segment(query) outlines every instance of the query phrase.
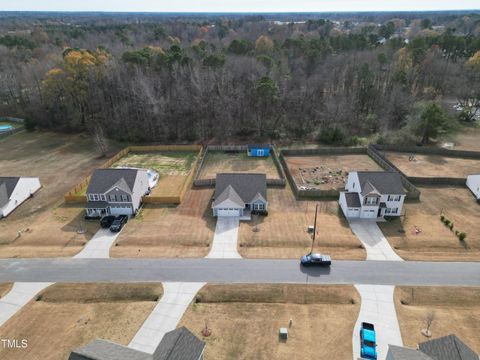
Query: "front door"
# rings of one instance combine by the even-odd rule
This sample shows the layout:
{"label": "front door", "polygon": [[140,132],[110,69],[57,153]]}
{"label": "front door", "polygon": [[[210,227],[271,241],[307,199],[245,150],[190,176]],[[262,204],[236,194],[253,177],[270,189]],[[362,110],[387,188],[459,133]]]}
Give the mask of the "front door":
{"label": "front door", "polygon": [[262,149],[258,149],[257,152],[257,156],[264,156],[264,150]]}
{"label": "front door", "polygon": [[381,217],[381,208],[378,209],[377,217]]}

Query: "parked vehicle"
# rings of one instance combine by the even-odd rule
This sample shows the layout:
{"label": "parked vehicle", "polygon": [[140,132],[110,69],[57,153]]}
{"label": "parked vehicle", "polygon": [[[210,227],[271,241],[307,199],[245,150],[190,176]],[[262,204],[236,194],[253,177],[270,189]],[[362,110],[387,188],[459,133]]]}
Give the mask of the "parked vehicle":
{"label": "parked vehicle", "polygon": [[331,264],[331,257],[328,255],[324,255],[317,253],[310,253],[301,257],[301,265],[306,267],[311,266],[330,266]]}
{"label": "parked vehicle", "polygon": [[376,333],[374,327],[374,325],[370,323],[362,322],[360,332],[360,343],[361,349],[360,354],[361,358],[366,359],[370,359],[377,360],[376,341]]}
{"label": "parked vehicle", "polygon": [[113,222],[110,227],[110,231],[115,232],[119,232],[127,222],[128,220],[128,216],[126,215],[118,215]]}
{"label": "parked vehicle", "polygon": [[104,228],[110,228],[110,227],[114,221],[116,217],[112,215],[108,215],[101,218],[100,223],[101,227]]}

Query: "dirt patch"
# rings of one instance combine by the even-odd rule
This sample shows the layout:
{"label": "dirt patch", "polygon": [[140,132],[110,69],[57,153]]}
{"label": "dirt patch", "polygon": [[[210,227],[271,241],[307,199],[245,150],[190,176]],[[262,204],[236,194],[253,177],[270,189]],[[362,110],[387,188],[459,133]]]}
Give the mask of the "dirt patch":
{"label": "dirt patch", "polygon": [[[107,292],[104,284],[79,284],[77,289],[75,284],[67,285],[56,284],[49,288],[43,294],[51,301],[33,301],[28,304],[5,324],[0,328],[0,338],[5,339],[27,339],[28,347],[24,349],[10,349],[0,348],[0,359],[5,360],[35,359],[54,360],[62,360],[67,359],[70,352],[74,349],[98,338],[109,340],[124,345],[128,344],[157,303],[148,298],[134,297],[124,301],[115,301],[111,294],[120,294],[124,292],[133,294],[143,288],[148,289],[140,291],[162,295],[161,284],[118,284],[110,285]],[[79,296],[75,301],[64,294],[61,288],[70,291]],[[78,300],[87,300],[98,291],[97,302],[87,302]]]}
{"label": "dirt patch", "polygon": [[455,145],[454,149],[459,150],[480,151],[480,127],[466,127],[462,132],[457,135],[452,139],[448,139],[447,141],[454,141]]}
{"label": "dirt patch", "polygon": [[366,253],[357,237],[352,232],[347,221],[342,215],[337,201],[297,201],[290,188],[287,187],[283,189],[271,188],[267,190],[269,205],[269,213],[267,217],[253,216],[251,221],[240,223],[239,236],[238,241],[240,254],[245,257],[256,258],[298,258],[311,250],[311,237],[307,231],[308,225],[313,225],[314,219],[315,205],[319,203],[319,211],[317,221],[317,233],[314,251],[330,254],[333,258],[362,260],[366,258]]}
{"label": "dirt patch", "polygon": [[396,287],[394,295],[396,309],[403,340],[405,346],[415,348],[417,344],[429,340],[421,334],[421,330],[426,328],[426,320],[429,314],[433,311],[435,315],[431,328],[433,339],[451,334],[455,334],[464,342],[476,352],[480,353],[480,325],[477,319],[480,317],[480,288],[454,287]]}
{"label": "dirt patch", "polygon": [[405,175],[415,177],[442,177],[465,178],[469,175],[476,173],[480,173],[480,160],[476,159],[468,159],[448,157],[437,155],[426,155],[405,153],[393,152],[384,152],[385,156],[389,160],[402,171]]}
{"label": "dirt patch", "polygon": [[289,156],[285,157],[286,162],[298,187],[304,186],[308,188],[316,188],[324,190],[333,189],[344,189],[346,180],[349,171],[379,171],[384,170],[378,165],[368,155],[360,154],[353,154],[351,155],[330,155],[308,156]]}
{"label": "dirt patch", "polygon": [[249,157],[246,152],[242,153],[234,153],[214,152],[212,151],[207,153],[200,175],[200,179],[208,179],[215,178],[217,173],[233,172],[244,173],[265,173],[268,178],[275,179],[279,179],[280,177],[271,156],[265,158],[253,157]]}
{"label": "dirt patch", "polygon": [[145,205],[140,214],[129,222],[120,235],[111,250],[111,257],[203,257],[208,253],[215,229],[216,220],[212,215],[210,204],[213,193],[213,189],[188,190],[183,201],[179,206],[165,206]]}
{"label": "dirt patch", "polygon": [[8,283],[3,283],[1,284],[0,285],[0,298],[1,298],[7,294],[11,289],[13,285],[14,284]]}
{"label": "dirt patch", "polygon": [[[218,359],[288,359],[297,358],[300,350],[304,359],[350,359],[352,352],[352,341],[338,341],[338,339],[350,339],[360,306],[360,299],[353,286],[275,285],[207,285],[197,295],[204,298],[201,302],[191,305],[183,317],[180,324],[187,327],[206,342],[205,358]],[[288,327],[290,318],[293,324],[289,329],[289,339],[285,342],[279,341],[278,332],[280,327]],[[201,332],[207,323],[212,332],[211,337],[203,338]]]}
{"label": "dirt patch", "polygon": [[151,169],[156,171],[161,175],[180,175],[187,176],[197,155],[193,152],[159,152],[137,153],[132,152],[128,154],[115,163],[112,167],[131,167]]}
{"label": "dirt patch", "polygon": [[[380,228],[398,254],[407,260],[444,261],[475,261],[480,259],[480,221],[480,207],[470,192],[467,188],[442,187],[420,187],[421,197],[420,202],[407,202],[404,206],[406,215],[395,220],[384,223],[379,223]],[[453,231],[442,223],[440,219],[441,213],[453,223]],[[467,233],[466,241],[462,242],[455,236],[455,231]],[[414,230],[416,226],[421,232],[417,234]]]}

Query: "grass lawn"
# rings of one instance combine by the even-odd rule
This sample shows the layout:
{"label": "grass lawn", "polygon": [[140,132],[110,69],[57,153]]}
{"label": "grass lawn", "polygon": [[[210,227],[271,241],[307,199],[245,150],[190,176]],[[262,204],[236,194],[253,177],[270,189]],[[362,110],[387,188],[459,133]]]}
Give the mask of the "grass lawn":
{"label": "grass lawn", "polygon": [[435,315],[431,328],[433,339],[451,334],[455,334],[477,353],[480,353],[480,324],[478,320],[480,316],[480,288],[468,287],[396,287],[394,295],[396,309],[403,340],[405,346],[415,348],[418,343],[429,340],[421,334],[421,330],[426,328],[426,317],[433,311]]}
{"label": "grass lawn", "polygon": [[217,151],[209,151],[206,156],[200,175],[200,179],[206,179],[215,178],[217,173],[227,172],[250,173],[266,173],[267,178],[278,179],[279,177],[278,171],[271,156],[265,158],[253,157],[249,157],[246,152],[238,153],[228,153]]}
{"label": "grass lawn", "polygon": [[[99,158],[95,145],[89,137],[82,135],[71,135],[37,131],[32,133],[26,132],[19,133],[0,141],[0,153],[9,155],[0,159],[0,166],[3,174],[10,176],[38,176],[43,187],[35,196],[24,203],[5,219],[0,220],[0,257],[18,257],[70,256],[78,252],[83,245],[93,234],[96,229],[94,225],[82,223],[84,208],[80,205],[71,205],[63,203],[63,195],[82,179],[92,173],[94,169],[105,162],[105,158]],[[76,234],[79,227],[86,228],[87,234]],[[112,153],[116,151],[115,144],[112,144]]]}
{"label": "grass lawn", "polygon": [[[197,303],[192,304],[185,313],[179,325],[187,326],[190,330],[206,342],[205,359],[254,359],[297,359],[300,352],[303,359],[351,359],[352,349],[351,337],[360,306],[360,298],[353,286],[279,285],[206,285],[197,296]],[[288,340],[284,342],[279,341],[278,332],[280,327],[288,327],[290,318],[293,321]],[[201,332],[207,323],[212,332],[211,337],[203,338]]]}
{"label": "grass lawn", "polygon": [[[345,185],[346,174],[351,171],[384,171],[375,161],[365,154],[352,154],[350,155],[327,155],[305,156],[289,156],[285,157],[286,162],[295,180],[297,186],[305,186],[325,190],[332,189],[343,189]],[[343,176],[336,176],[340,171]]]}
{"label": "grass lawn", "polygon": [[442,177],[465,178],[469,175],[476,173],[480,173],[480,159],[468,159],[448,157],[437,155],[427,155],[415,154],[415,161],[409,161],[410,153],[390,152],[385,152],[385,156],[405,174],[408,176],[419,177]]}
{"label": "grass lawn", "polygon": [[[471,193],[467,188],[443,187],[419,187],[421,194],[420,202],[407,202],[404,206],[407,215],[399,219],[379,224],[382,231],[398,254],[406,260],[445,261],[478,261],[480,257],[480,207]],[[440,221],[440,215],[442,211],[448,219],[454,223],[454,230],[467,233],[466,241],[460,242],[453,232]],[[416,225],[422,231],[417,236],[413,231]]]}
{"label": "grass lawn", "polygon": [[28,339],[28,347],[24,349],[6,349],[0,346],[0,359],[7,360],[41,359],[46,360],[65,360],[72,350],[97,338],[101,338],[125,345],[131,340],[153,309],[163,292],[161,284],[57,284],[51,286],[41,293],[38,300],[29,303],[0,328],[0,339]]}
{"label": "grass lawn", "polygon": [[269,213],[267,217],[254,216],[252,221],[241,222],[239,232],[239,250],[242,256],[252,258],[298,258],[311,250],[311,238],[306,228],[314,223],[315,204],[319,204],[319,211],[317,221],[317,233],[314,251],[330,254],[334,259],[349,259],[362,260],[366,258],[366,253],[357,237],[352,232],[348,223],[342,215],[336,200],[326,201],[297,201],[288,185],[285,189],[270,188],[266,191],[269,203]]}
{"label": "grass lawn", "polygon": [[216,219],[212,216],[210,205],[213,189],[189,189],[182,203],[177,206],[169,206],[145,205],[138,216],[130,220],[117,239],[116,243],[111,250],[111,257],[203,257],[208,253],[213,237],[216,223]]}
{"label": "grass lawn", "polygon": [[0,286],[0,298],[7,294],[10,291],[13,284],[9,283],[1,283]]}

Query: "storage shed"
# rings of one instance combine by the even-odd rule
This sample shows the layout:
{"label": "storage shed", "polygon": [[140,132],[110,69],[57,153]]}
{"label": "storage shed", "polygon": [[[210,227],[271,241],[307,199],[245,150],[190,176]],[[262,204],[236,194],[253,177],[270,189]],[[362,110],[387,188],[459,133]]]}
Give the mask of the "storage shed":
{"label": "storage shed", "polygon": [[266,144],[250,144],[252,145],[248,145],[247,150],[248,156],[253,157],[268,157],[270,154],[270,145]]}

